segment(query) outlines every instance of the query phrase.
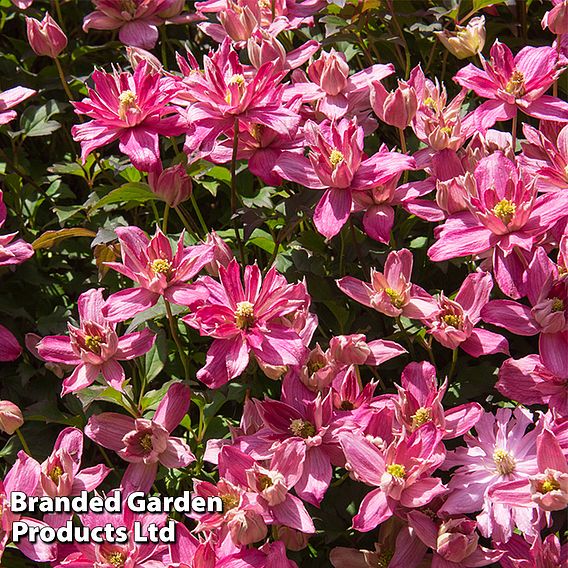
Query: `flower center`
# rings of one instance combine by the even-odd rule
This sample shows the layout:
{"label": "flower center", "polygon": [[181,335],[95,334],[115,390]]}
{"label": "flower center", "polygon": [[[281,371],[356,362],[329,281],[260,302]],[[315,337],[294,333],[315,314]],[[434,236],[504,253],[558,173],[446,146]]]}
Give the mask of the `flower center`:
{"label": "flower center", "polygon": [[411,416],[412,420],[412,424],[413,428],[417,428],[423,425],[428,422],[432,419],[431,412],[431,408],[422,407],[417,410],[415,414]]}
{"label": "flower center", "polygon": [[102,338],[99,336],[85,335],[84,342],[86,349],[94,353],[99,354],[101,349]]}
{"label": "flower center", "polygon": [[544,480],[541,485],[540,488],[540,492],[543,493],[548,493],[555,490],[559,490],[560,489],[560,485],[558,481],[552,478],[547,478],[549,479]]}
{"label": "flower center", "polygon": [[552,302],[552,304],[551,308],[552,312],[560,312],[564,310],[564,301],[560,298],[554,298]]}
{"label": "flower center", "polygon": [[56,465],[51,470],[48,475],[52,480],[55,484],[58,484],[59,480],[63,473],[63,469],[60,466]]}
{"label": "flower center", "polygon": [[501,475],[507,475],[515,471],[516,467],[516,461],[508,451],[501,449],[497,449],[494,451],[493,458],[497,472]]}
{"label": "flower center", "polygon": [[455,327],[453,328],[460,329],[463,323],[463,318],[461,315],[451,314],[447,314],[442,316],[442,321],[448,326]]}
{"label": "flower center", "polygon": [[493,207],[493,212],[498,218],[502,220],[505,225],[508,225],[511,221],[516,211],[516,205],[510,200],[506,199],[502,199]]}
{"label": "flower center", "polygon": [[510,79],[505,88],[506,92],[513,95],[517,98],[522,97],[525,93],[525,81],[524,74],[516,69],[512,74]]}
{"label": "flower center", "polygon": [[389,298],[393,306],[400,309],[403,305],[403,299],[400,293],[395,290],[391,288],[386,288],[385,287],[384,292]]}
{"label": "flower center", "polygon": [[129,14],[133,16],[136,13],[137,7],[135,0],[121,0],[120,3],[121,11],[127,12]]}
{"label": "flower center", "polygon": [[[238,85],[239,90],[243,89],[246,83],[244,76],[241,74],[233,74],[227,82],[227,86]],[[232,104],[232,93],[229,88],[226,93],[225,100],[227,104]]]}
{"label": "flower center", "polygon": [[235,314],[235,324],[239,329],[244,330],[249,329],[254,323],[254,305],[247,301],[237,303]]}
{"label": "flower center", "polygon": [[152,451],[153,448],[152,437],[150,434],[145,434],[140,440],[139,444],[144,451],[148,453]]}
{"label": "flower center", "polygon": [[315,426],[309,422],[301,419],[293,419],[290,424],[290,431],[296,436],[306,439],[314,436],[316,432]]}
{"label": "flower center", "polygon": [[220,497],[224,507],[224,513],[235,508],[239,505],[240,499],[237,495],[230,494],[220,495]]}
{"label": "flower center", "polygon": [[255,123],[252,125],[250,130],[253,137],[257,142],[260,142],[262,135],[263,132],[265,127],[261,124]]}
{"label": "flower center", "polygon": [[266,475],[261,474],[258,478],[258,484],[261,490],[262,491],[273,486],[273,482],[271,478],[267,475]]}
{"label": "flower center", "polygon": [[388,566],[394,555],[394,551],[387,550],[379,554],[377,558],[377,568],[388,568]]}
{"label": "flower center", "polygon": [[402,479],[405,478],[406,474],[405,466],[400,464],[392,464],[388,465],[386,469],[389,474],[394,477],[398,479]]}
{"label": "flower center", "polygon": [[349,411],[354,409],[354,403],[348,400],[343,400],[340,406],[341,410]]}
{"label": "flower center", "polygon": [[307,366],[308,372],[311,376],[317,372],[326,366],[326,365],[323,361],[319,361],[315,360],[317,361],[308,361]]}
{"label": "flower center", "polygon": [[132,90],[127,90],[120,93],[119,98],[119,102],[118,115],[121,120],[126,120],[129,112],[134,111],[140,111],[137,102],[137,96]]}
{"label": "flower center", "polygon": [[333,149],[330,154],[329,156],[329,160],[334,169],[335,168],[336,168],[340,162],[344,161],[344,157],[343,153],[336,149]]}
{"label": "flower center", "polygon": [[108,563],[114,567],[119,568],[124,568],[126,560],[126,556],[121,552],[116,551],[111,553],[107,557]]}
{"label": "flower center", "polygon": [[452,128],[448,126],[445,126],[440,129],[441,132],[449,136],[450,135],[452,134]]}
{"label": "flower center", "polygon": [[423,101],[424,105],[432,110],[437,110],[437,106],[435,101],[432,97],[428,97]]}
{"label": "flower center", "polygon": [[167,275],[171,274],[172,266],[171,262],[165,259],[155,259],[151,264],[151,268],[154,274],[163,274]]}

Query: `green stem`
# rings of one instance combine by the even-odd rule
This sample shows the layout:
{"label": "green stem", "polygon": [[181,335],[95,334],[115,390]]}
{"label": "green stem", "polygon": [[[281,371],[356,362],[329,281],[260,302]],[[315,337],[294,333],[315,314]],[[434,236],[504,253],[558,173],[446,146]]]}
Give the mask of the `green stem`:
{"label": "green stem", "polygon": [[162,231],[165,235],[167,232],[168,222],[170,207],[168,203],[165,203],[164,213],[163,217],[162,226]]}
{"label": "green stem", "polygon": [[182,363],[184,370],[184,374],[186,382],[189,382],[189,367],[188,363],[181,341],[178,331],[176,322],[173,315],[169,302],[164,298],[166,309],[167,316],[169,323],[171,334],[173,339],[176,344]]}
{"label": "green stem", "polygon": [[27,454],[31,456],[31,452],[27,443],[20,429],[18,429],[20,428],[16,429],[16,433],[24,450]]}
{"label": "green stem", "polygon": [[396,319],[398,325],[401,330],[402,330],[405,337],[408,345],[409,347],[409,351],[413,359],[415,358],[415,352],[413,342],[411,337],[408,331],[403,324],[400,316],[397,316]]}
{"label": "green stem", "polygon": [[60,62],[58,58],[55,58],[54,60],[58,73],[62,86],[64,90],[69,101],[72,102],[74,98],[70,90],[64,74],[63,69]]}
{"label": "green stem", "polygon": [[239,126],[238,118],[235,118],[234,125],[234,131],[232,152],[231,165],[231,205],[232,219],[236,242],[239,250],[241,263],[244,264],[245,260],[244,249],[235,216],[236,214],[238,194],[237,195],[236,178],[237,152],[238,152]]}
{"label": "green stem", "polygon": [[194,232],[190,225],[189,225],[188,221],[183,214],[180,207],[177,206],[174,208],[179,218],[184,226],[184,227],[189,234],[191,234]]}
{"label": "green stem", "polygon": [[197,202],[192,192],[190,199],[195,212],[202,229],[204,231],[204,235],[208,233],[208,228],[205,222]]}
{"label": "green stem", "polygon": [[457,362],[458,356],[458,347],[453,350],[452,356],[452,360],[449,374],[448,375],[448,383],[452,378],[454,374]]}

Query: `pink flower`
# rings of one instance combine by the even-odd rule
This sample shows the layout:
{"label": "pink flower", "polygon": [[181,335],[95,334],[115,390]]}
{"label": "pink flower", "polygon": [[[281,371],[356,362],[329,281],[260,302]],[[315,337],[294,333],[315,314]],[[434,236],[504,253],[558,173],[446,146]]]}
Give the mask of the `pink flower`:
{"label": "pink flower", "polygon": [[[504,481],[522,480],[527,483],[530,476],[537,472],[536,441],[538,430],[534,429],[526,433],[527,427],[532,425],[532,416],[530,412],[518,406],[513,413],[508,409],[498,409],[495,417],[489,412],[484,413],[475,425],[477,436],[467,433],[463,436],[468,447],[460,447],[449,453],[443,466],[445,470],[459,465],[453,474],[449,483],[450,494],[440,510],[444,514],[455,515],[482,511],[477,520],[483,536],[492,536],[497,542],[506,542],[510,537],[515,526],[528,534],[534,534],[537,524],[532,512],[520,507],[489,498],[490,491]],[[467,492],[462,490],[467,486]]]}
{"label": "pink flower", "polygon": [[[81,491],[91,491],[97,488],[105,479],[111,470],[103,464],[80,470],[83,451],[83,433],[78,429],[69,427],[62,430],[57,439],[51,454],[41,465],[39,488],[42,494],[50,497],[79,495]],[[63,526],[67,520],[71,518],[71,514],[62,513],[60,514],[46,514],[43,519],[51,526],[56,527]]]}
{"label": "pink flower", "polygon": [[187,413],[190,402],[190,389],[181,383],[173,383],[160,402],[152,419],[137,418],[115,413],[104,413],[92,416],[85,428],[85,435],[98,444],[115,451],[129,464],[123,477],[121,485],[126,490],[148,491],[155,480],[159,463],[168,468],[180,468],[185,467],[195,460],[186,442],[180,438],[171,436],[171,432],[177,427]]}
{"label": "pink flower", "polygon": [[148,173],[148,183],[152,191],[167,203],[171,207],[176,207],[181,203],[189,199],[192,192],[192,182],[184,166],[180,164],[177,164],[168,168],[164,169],[159,168]]}
{"label": "pink flower", "polygon": [[157,26],[163,23],[163,19],[158,14],[170,6],[172,0],[130,0],[126,3],[122,0],[92,0],[96,10],[85,16],[83,23],[83,30],[87,33],[89,29],[106,30],[114,30],[119,29],[119,39],[123,44],[146,49],[152,49],[156,44],[158,37],[158,31]]}
{"label": "pink flower", "polygon": [[508,46],[496,41],[491,50],[491,59],[489,63],[482,57],[482,70],[470,64],[457,73],[454,80],[463,87],[474,90],[476,94],[483,98],[490,99],[475,109],[469,118],[477,129],[484,131],[493,126],[496,122],[515,118],[519,109],[528,115],[543,120],[550,120],[568,123],[568,103],[557,98],[544,94],[559,76],[561,72],[557,65],[559,56],[553,47],[524,47],[514,58]]}
{"label": "pink flower", "polygon": [[498,151],[479,162],[475,170],[476,191],[467,197],[468,210],[449,217],[445,224],[436,229],[437,242],[427,251],[430,259],[436,262],[469,255],[478,255],[492,253],[493,271],[500,288],[509,296],[518,298],[522,295],[519,290],[522,285],[519,276],[525,270],[516,252],[531,252],[538,237],[551,228],[553,224],[565,217],[568,198],[562,192],[537,197],[537,186],[524,177],[515,164]]}
{"label": "pink flower", "polygon": [[239,61],[237,52],[232,48],[230,40],[226,39],[215,53],[204,58],[204,73],[189,73],[180,84],[181,96],[194,101],[187,111],[187,118],[192,130],[186,139],[185,146],[186,153],[190,154],[198,148],[209,151],[220,134],[229,133],[232,140],[234,128],[238,121],[239,131],[250,125],[261,125],[281,134],[287,134],[297,126],[299,118],[296,113],[282,105],[283,86],[279,83],[284,76],[283,72],[277,71],[273,62],[266,63],[259,69],[245,68]]}
{"label": "pink flower", "polygon": [[162,295],[169,302],[178,303],[184,299],[189,290],[188,281],[213,259],[213,248],[207,244],[184,248],[184,234],[181,235],[174,254],[169,240],[158,227],[151,240],[139,227],[131,226],[115,229],[121,247],[122,263],[110,262],[106,265],[137,283],[139,287],[122,290],[110,296],[104,308],[105,317],[114,322],[125,320],[155,305]]}
{"label": "pink flower", "polygon": [[2,400],[0,403],[0,430],[10,435],[14,434],[16,430],[20,428],[24,423],[24,419],[21,411],[19,407],[13,403],[7,400]]}
{"label": "pink flower", "polygon": [[498,353],[508,354],[508,342],[503,336],[484,329],[474,327],[481,319],[481,311],[488,303],[493,285],[493,281],[490,274],[485,272],[478,272],[469,275],[465,278],[454,300],[447,298],[442,292],[437,300],[439,309],[426,320],[428,331],[436,340],[449,349],[456,349],[460,347],[473,357]]}
{"label": "pink flower", "polygon": [[78,305],[80,324],[78,328],[68,323],[69,336],[48,336],[43,338],[37,347],[40,356],[46,361],[76,366],[74,372],[63,381],[62,396],[88,387],[102,374],[109,385],[118,390],[122,390],[122,385],[125,378],[124,370],[119,361],[131,360],[144,354],[150,350],[155,340],[155,336],[149,329],[125,335],[119,338],[116,332],[116,323],[109,321],[103,314],[105,303],[102,289],[92,289],[80,295]]}
{"label": "pink flower", "polygon": [[393,442],[384,452],[377,448],[371,441],[359,434],[344,432],[340,434],[340,441],[344,451],[348,466],[361,481],[376,488],[366,495],[357,514],[353,519],[353,528],[362,532],[368,532],[391,517],[399,505],[409,508],[422,507],[447,490],[440,479],[431,476],[434,470],[444,461],[445,453],[440,448],[441,432],[432,424],[426,424],[414,432],[406,439]]}
{"label": "pink flower", "polygon": [[14,111],[8,109],[10,109],[37,93],[37,91],[23,87],[18,86],[0,93],[0,126],[6,124],[15,118],[18,114]]}
{"label": "pink flower", "polygon": [[401,377],[401,386],[398,386],[398,398],[394,400],[397,421],[402,426],[404,435],[409,435],[426,423],[432,422],[443,434],[443,439],[450,439],[461,436],[470,430],[477,422],[483,413],[483,409],[479,404],[474,402],[461,405],[445,411],[442,405],[442,401],[447,389],[447,379],[438,390],[436,375],[436,369],[428,362],[417,363],[413,362],[408,364],[403,371]]}
{"label": "pink flower", "polygon": [[[21,239],[14,240],[17,233],[12,233],[4,235],[0,235],[0,267],[5,266],[11,266],[20,264],[33,256],[34,252],[33,247]],[[6,208],[3,201],[3,193],[0,189],[0,228],[3,226],[6,219]]]}
{"label": "pink flower", "polygon": [[79,102],[73,102],[77,114],[86,115],[94,120],[73,126],[72,130],[73,138],[81,143],[83,161],[95,149],[119,139],[119,149],[129,157],[135,167],[143,171],[149,171],[158,166],[160,161],[159,144],[159,135],[170,136],[180,134],[183,130],[183,123],[177,109],[169,104],[176,95],[175,81],[170,78],[165,78],[151,71],[145,61],[135,68],[134,75],[129,73],[116,71],[110,74],[97,70],[91,75],[96,88],[88,90],[89,97]]}
{"label": "pink flower", "polygon": [[[11,511],[9,506],[11,493],[15,491],[23,492],[29,495],[34,495],[39,483],[40,467],[38,463],[24,452],[20,451],[14,464],[5,476],[4,481],[0,481],[0,507],[2,511],[2,516],[0,528],[0,560],[3,554],[11,535],[13,523],[18,521],[23,522],[33,527],[41,528],[47,526],[44,522],[22,516]],[[49,562],[55,560],[57,548],[55,544],[48,544],[38,539],[32,543],[27,537],[23,537],[15,544],[25,556],[36,562]]]}
{"label": "pink flower", "polygon": [[366,191],[378,185],[382,185],[399,175],[402,171],[415,168],[413,157],[395,152],[389,152],[384,144],[371,158],[366,158],[363,152],[364,131],[355,120],[344,119],[336,123],[326,122],[318,125],[310,121],[304,127],[306,142],[310,149],[308,159],[295,153],[284,153],[277,162],[276,171],[284,178],[309,188],[325,191],[314,212],[314,222],[319,232],[327,238],[335,236],[347,221],[351,212],[354,194],[359,191]]}
{"label": "pink flower", "polygon": [[568,28],[568,0],[552,0],[553,8],[546,12],[542,20],[542,28],[548,28],[551,32],[560,36],[565,35]]}
{"label": "pink flower", "polygon": [[50,15],[47,11],[44,17],[41,21],[26,16],[27,35],[29,43],[33,50],[37,55],[44,55],[53,58],[57,58],[67,45],[67,38],[64,32]]}
{"label": "pink flower", "polygon": [[206,238],[205,243],[213,247],[213,260],[205,266],[205,269],[210,276],[217,277],[219,274],[219,266],[227,267],[228,265],[234,257],[233,253],[225,241],[219,237],[215,231],[211,231]]}
{"label": "pink flower", "polygon": [[0,362],[8,362],[17,360],[22,352],[22,348],[15,337],[7,328],[0,324]]}
{"label": "pink flower", "polygon": [[245,267],[244,286],[241,282],[240,268],[236,260],[232,260],[227,267],[219,267],[219,283],[209,277],[203,277],[192,287],[198,298],[208,294],[206,299],[192,307],[193,312],[182,320],[199,331],[201,335],[213,337],[214,341],[208,351],[205,365],[197,374],[197,378],[211,388],[217,388],[241,374],[248,364],[251,351],[261,364],[277,366],[295,365],[303,358],[306,348],[299,334],[283,321],[310,304],[304,283],[290,285],[273,267],[262,281],[260,269],[255,265]]}
{"label": "pink flower", "polygon": [[539,349],[542,362],[550,372],[562,378],[568,378],[568,278],[558,278],[557,269],[548,258],[544,249],[538,248],[526,272],[526,287],[527,295],[532,307],[510,300],[493,300],[484,307],[481,314],[484,321],[505,328],[517,335],[530,336],[539,334]]}
{"label": "pink flower", "polygon": [[505,555],[501,560],[501,566],[504,568],[554,568],[563,567],[568,560],[568,544],[561,545],[559,539],[555,534],[550,534],[543,541],[539,533],[531,545],[520,535],[516,534],[505,544],[499,544],[500,548],[505,550]]}
{"label": "pink flower", "polygon": [[402,316],[414,319],[424,319],[432,315],[436,310],[436,305],[434,300],[428,293],[418,286],[410,282],[413,262],[412,253],[406,249],[398,251],[393,251],[389,254],[385,263],[383,274],[371,268],[371,282],[367,283],[349,276],[343,278],[337,281],[338,288],[351,298],[364,305],[372,308],[390,317]]}
{"label": "pink flower", "polygon": [[499,371],[499,379],[495,386],[498,391],[506,397],[526,405],[548,405],[550,409],[554,409],[561,415],[568,415],[568,376],[560,377],[550,372],[542,363],[541,358],[537,355],[530,355],[517,360],[508,358],[502,365]]}
{"label": "pink flower", "polygon": [[398,88],[394,91],[389,93],[380,82],[374,81],[372,85],[371,96],[371,104],[375,113],[381,121],[402,130],[406,128],[412,121],[416,114],[418,106],[417,94],[414,88],[406,82],[398,80]]}
{"label": "pink flower", "polygon": [[491,550],[479,545],[479,537],[476,531],[477,523],[465,517],[447,519],[438,524],[429,516],[419,511],[410,511],[408,515],[409,524],[420,540],[434,551],[432,562],[432,566],[438,568],[475,568],[492,564],[500,559],[503,554],[503,551]]}

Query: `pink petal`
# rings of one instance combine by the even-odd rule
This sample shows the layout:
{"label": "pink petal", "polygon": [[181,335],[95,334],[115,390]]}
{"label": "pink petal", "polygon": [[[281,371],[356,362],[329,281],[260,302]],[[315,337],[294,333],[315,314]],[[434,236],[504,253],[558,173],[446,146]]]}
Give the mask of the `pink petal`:
{"label": "pink petal", "polygon": [[189,387],[181,383],[175,383],[169,387],[166,394],[159,404],[152,420],[154,422],[161,425],[170,432],[174,430],[184,418],[188,411],[190,403],[191,395]]}
{"label": "pink petal", "polygon": [[107,299],[104,310],[104,314],[107,319],[112,322],[120,322],[130,318],[139,313],[155,305],[159,299],[159,295],[144,288],[131,288],[123,290],[113,294]]}
{"label": "pink petal", "polygon": [[402,494],[400,501],[403,506],[412,508],[417,507],[421,507],[427,504],[435,498],[447,492],[447,488],[443,484],[440,478],[426,478],[418,481],[405,489]]}
{"label": "pink petal", "polygon": [[112,470],[103,464],[99,464],[99,465],[85,469],[76,474],[74,480],[71,492],[72,495],[79,495],[81,491],[85,490],[89,492],[98,487],[111,471]]}
{"label": "pink petal", "polygon": [[150,489],[156,478],[158,466],[158,462],[147,464],[142,462],[138,463],[130,463],[125,472],[121,482],[121,486],[127,494],[133,491],[140,491],[147,493]]}
{"label": "pink petal", "polygon": [[568,367],[568,331],[551,334],[541,333],[539,341],[539,349],[541,358],[544,365],[554,374],[560,377],[566,376]]}
{"label": "pink petal", "polygon": [[361,532],[367,532],[372,530],[392,516],[396,506],[396,502],[390,499],[379,489],[375,489],[366,495],[361,504],[358,512],[353,519],[353,528]]}
{"label": "pink petal", "polygon": [[22,349],[15,337],[8,329],[1,325],[0,326],[0,362],[7,362],[16,360],[22,354]]}
{"label": "pink petal", "polygon": [[159,36],[157,27],[141,20],[133,20],[123,25],[120,30],[119,34],[119,38],[122,43],[129,46],[138,47],[148,50],[154,49]]}
{"label": "pink petal", "polygon": [[118,451],[124,447],[122,440],[127,433],[135,429],[134,418],[125,415],[109,412],[91,416],[84,430],[85,435],[92,440],[106,448]]}
{"label": "pink petal", "polygon": [[461,348],[467,353],[476,358],[485,355],[490,355],[500,353],[509,354],[509,348],[507,339],[501,335],[481,328],[475,328],[468,339],[461,343]]}
{"label": "pink petal", "polygon": [[80,363],[75,369],[72,374],[63,381],[61,396],[63,396],[69,393],[78,391],[91,385],[96,380],[100,373],[100,368],[96,366],[84,363]]}
{"label": "pink petal", "polygon": [[226,340],[219,339],[215,339],[209,348],[206,359],[206,364],[197,374],[197,378],[204,383],[210,388],[218,388],[233,378],[237,377],[244,371],[248,364],[249,360],[249,350],[247,345],[240,335],[234,338]]}
{"label": "pink petal", "polygon": [[375,293],[370,286],[366,283],[353,277],[347,276],[336,281],[339,289],[352,299],[368,307],[371,307],[370,296]]}
{"label": "pink petal", "polygon": [[366,233],[373,239],[385,244],[389,244],[391,231],[394,223],[394,209],[388,205],[376,205],[369,208],[365,213],[363,217],[363,225]]}
{"label": "pink petal", "polygon": [[537,334],[539,330],[533,322],[530,308],[511,300],[493,300],[486,305],[482,310],[481,314],[483,321],[506,329],[517,335],[529,336]]}
{"label": "pink petal", "polygon": [[130,158],[133,165],[138,169],[146,172],[150,171],[156,167],[160,160],[158,134],[147,130],[142,127],[134,127],[126,129],[120,136],[120,140],[119,149]]}
{"label": "pink petal", "polygon": [[525,109],[525,113],[533,117],[543,120],[562,122],[568,122],[568,103],[557,98],[547,95],[540,96],[540,98],[533,102]]}
{"label": "pink petal", "polygon": [[444,436],[445,440],[461,436],[470,430],[478,422],[484,411],[482,407],[477,403],[474,402],[461,405],[445,411],[445,425],[446,433]]}
{"label": "pink petal", "polygon": [[125,335],[119,338],[118,343],[118,349],[115,354],[115,358],[118,360],[130,360],[146,353],[151,349],[154,344],[156,336],[150,329],[145,329],[140,332],[137,332]]}
{"label": "pink petal", "polygon": [[302,499],[315,506],[318,506],[330,485],[332,474],[332,468],[329,458],[321,447],[312,447],[307,450],[302,475],[295,487],[297,495]]}
{"label": "pink petal", "polygon": [[317,205],[315,210],[313,219],[317,229],[322,235],[329,239],[336,235],[341,229],[346,222],[351,211],[352,202],[351,191],[344,189],[328,189],[323,196]]}
{"label": "pink petal", "polygon": [[311,534],[315,533],[315,528],[312,520],[301,500],[289,493],[285,500],[281,503],[271,508],[275,519],[278,523],[295,529],[307,534]]}
{"label": "pink petal", "polygon": [[567,461],[558,441],[549,429],[544,429],[537,439],[537,461],[539,469],[542,473],[547,468],[559,471],[564,473],[568,473]]}
{"label": "pink petal", "polygon": [[378,448],[360,434],[359,435],[345,432],[340,435],[340,443],[345,453],[346,460],[350,465],[353,470],[362,481],[370,485],[376,486],[380,486],[382,474],[385,470],[385,462],[382,454]]}
{"label": "pink petal", "polygon": [[122,391],[122,385],[125,379],[125,373],[123,367],[114,359],[110,359],[101,365],[100,370],[104,378],[109,385],[117,390]]}
{"label": "pink petal", "polygon": [[158,456],[160,461],[166,468],[179,468],[186,467],[195,460],[195,458],[187,444],[179,438],[171,437],[168,440],[166,450]]}
{"label": "pink petal", "polygon": [[47,361],[64,364],[74,365],[78,365],[81,363],[81,359],[76,355],[72,349],[70,340],[68,336],[47,336],[40,341],[37,346],[38,352],[41,358]]}

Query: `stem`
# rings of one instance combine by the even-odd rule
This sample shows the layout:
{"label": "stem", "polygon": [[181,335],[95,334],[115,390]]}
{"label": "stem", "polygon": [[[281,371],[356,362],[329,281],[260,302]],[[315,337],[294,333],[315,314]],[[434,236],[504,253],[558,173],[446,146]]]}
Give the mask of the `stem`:
{"label": "stem", "polygon": [[60,5],[59,0],[54,0],[55,9],[59,22],[58,22],[63,31],[66,32],[63,18]]}
{"label": "stem", "polygon": [[231,164],[231,206],[232,218],[236,242],[239,249],[241,263],[245,264],[245,258],[243,245],[235,218],[237,205],[236,171],[238,146],[239,130],[239,125],[238,118],[235,118],[234,125],[234,131]]}
{"label": "stem", "polygon": [[407,147],[405,138],[404,129],[400,128],[398,129],[402,152],[406,154],[407,152]]}
{"label": "stem", "polygon": [[400,316],[396,316],[396,320],[399,327],[403,332],[404,334],[409,347],[409,351],[413,359],[415,358],[415,352],[414,347],[411,336],[410,335],[408,331],[403,324]]}
{"label": "stem", "polygon": [[54,60],[59,76],[62,86],[64,90],[69,101],[72,102],[74,98],[71,92],[67,83],[63,69],[60,62],[58,58],[55,58]]}
{"label": "stem", "polygon": [[24,450],[27,454],[31,456],[31,452],[27,443],[26,442],[24,437],[20,429],[18,429],[20,428],[16,429],[16,433]]}
{"label": "stem", "polygon": [[205,222],[201,212],[194,195],[193,196],[193,192],[190,197],[191,202],[199,222],[204,232],[204,234],[208,234],[208,228]]}
{"label": "stem", "polygon": [[448,382],[452,379],[455,369],[457,363],[458,355],[458,348],[453,349],[452,357],[452,361],[449,374],[448,377]]}
{"label": "stem", "polygon": [[141,415],[140,409],[129,395],[124,391],[122,391],[121,394],[124,399],[129,403],[130,407],[130,408],[123,407],[136,418],[139,418]]}
{"label": "stem", "polygon": [[170,207],[168,203],[165,203],[164,213],[163,217],[162,226],[162,231],[165,235],[167,232],[168,222]]}
{"label": "stem", "polygon": [[184,369],[184,373],[186,382],[189,382],[189,368],[186,356],[182,346],[181,339],[178,332],[177,325],[172,313],[171,307],[168,301],[164,298],[166,309],[167,316],[169,323],[171,334],[173,339],[176,344],[182,363]]}
{"label": "stem", "polygon": [[410,52],[406,38],[396,16],[393,0],[388,0],[388,4],[392,17],[392,21],[395,27],[396,31],[398,35],[402,41],[404,46],[405,56],[405,78],[407,81],[410,75],[411,61]]}
{"label": "stem", "polygon": [[516,150],[517,132],[517,115],[515,115],[512,120],[512,148],[514,154]]}
{"label": "stem", "polygon": [[187,220],[183,214],[180,207],[177,206],[174,208],[179,218],[184,226],[184,227],[188,233],[192,234],[194,232]]}

